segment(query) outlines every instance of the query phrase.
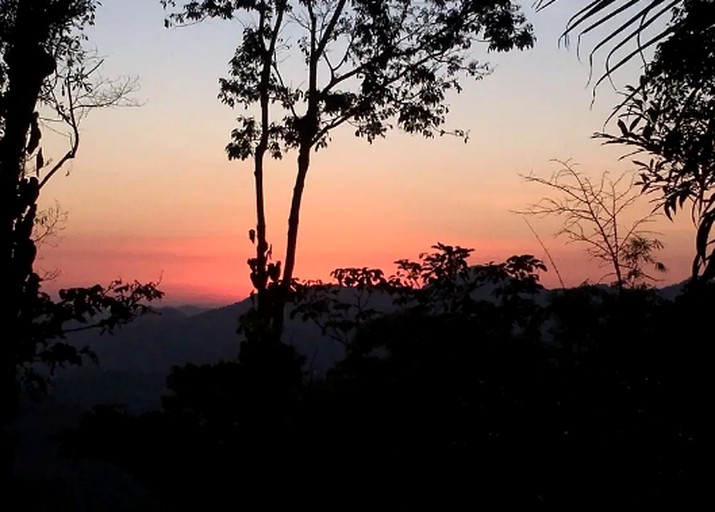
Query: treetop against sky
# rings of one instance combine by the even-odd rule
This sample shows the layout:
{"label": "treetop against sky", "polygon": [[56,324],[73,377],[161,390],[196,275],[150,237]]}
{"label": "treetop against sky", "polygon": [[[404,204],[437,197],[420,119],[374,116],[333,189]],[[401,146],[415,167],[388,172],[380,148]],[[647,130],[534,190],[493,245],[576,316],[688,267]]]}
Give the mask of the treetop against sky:
{"label": "treetop against sky", "polygon": [[[168,301],[215,303],[244,297],[251,289],[245,262],[254,250],[246,235],[254,222],[252,162],[228,161],[224,150],[239,113],[218,101],[219,79],[228,75],[228,63],[242,35],[238,24],[212,20],[188,28],[164,29],[165,12],[159,3],[140,0],[105,0],[97,10],[96,25],[87,32],[105,62],[107,76],[137,75],[142,89],[135,95],[141,107],[97,112],[83,124],[82,148],[68,174],[47,185],[43,198],[46,206],[58,202],[70,217],[55,247],[44,247],[39,265],[48,269],[61,268],[61,275],[49,288],[110,280],[121,275],[154,280],[161,274]],[[578,60],[573,44],[568,49],[558,40],[573,7],[558,3],[537,14],[529,4],[523,7],[538,39],[534,48],[523,52],[493,53],[475,47],[474,56],[490,64],[494,71],[480,81],[463,80],[464,91],[448,95],[449,111],[445,128],[467,130],[469,141],[449,136],[426,139],[394,131],[370,144],[355,137],[349,126],[335,130],[330,146],[313,155],[304,197],[296,275],[305,278],[326,278],[333,267],[377,266],[389,269],[395,259],[415,256],[437,241],[475,248],[474,261],[500,260],[516,253],[532,253],[543,258],[543,250],[523,220],[512,212],[538,200],[545,191],[525,183],[518,175],[533,173],[547,176],[557,169],[552,159],[577,161],[580,170],[595,176],[608,169],[618,172],[632,168],[627,161],[618,161],[623,149],[603,146],[590,135],[600,130],[619,97],[607,82],[598,87],[593,105],[588,62]],[[295,152],[268,162],[266,172],[267,222],[276,254],[284,253],[284,230],[295,171]],[[558,219],[531,220],[550,250],[568,285],[599,278],[603,272],[595,263],[588,263],[581,249],[551,237],[558,230]],[[665,279],[675,281],[685,278],[692,253],[687,222],[660,221],[656,226],[665,245],[662,258],[670,270]],[[639,62],[632,62],[613,77],[620,86],[638,79]],[[44,144],[60,153],[65,141],[47,136]],[[543,276],[546,284],[557,284],[552,271]],[[585,47],[599,40],[596,35],[581,42]],[[634,215],[650,208],[645,200]]]}

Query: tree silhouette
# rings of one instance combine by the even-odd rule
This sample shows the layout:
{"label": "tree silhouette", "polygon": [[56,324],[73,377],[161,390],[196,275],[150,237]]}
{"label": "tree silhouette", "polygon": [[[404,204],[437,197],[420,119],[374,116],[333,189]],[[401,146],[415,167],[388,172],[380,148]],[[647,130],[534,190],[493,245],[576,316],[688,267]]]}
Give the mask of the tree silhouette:
{"label": "tree silhouette", "polygon": [[715,4],[703,2],[695,2],[676,18],[677,33],[658,46],[655,58],[645,69],[638,85],[626,88],[624,101],[614,110],[618,128],[616,133],[595,133],[607,144],[621,144],[634,150],[623,157],[639,156],[634,162],[638,166],[642,190],[654,196],[655,204],[670,218],[688,203],[692,220],[696,227],[694,260],[691,273],[693,280],[707,280],[715,278],[715,155],[715,28]]}
{"label": "tree silhouette", "polygon": [[[367,1],[327,0],[237,2],[224,0],[183,2],[183,9],[168,16],[167,24],[195,22],[210,17],[244,20],[243,38],[231,62],[230,78],[221,80],[221,99],[230,106],[260,106],[260,115],[241,114],[227,149],[229,159],[253,159],[257,214],[256,229],[249,230],[249,237],[256,245],[256,257],[249,260],[252,283],[256,290],[258,313],[242,323],[249,336],[279,341],[284,321],[284,306],[293,287],[301,204],[312,152],[328,145],[332,130],[347,123],[368,142],[385,135],[393,126],[428,137],[446,133],[442,128],[449,110],[445,101],[448,91],[461,91],[460,77],[481,78],[489,72],[489,66],[470,57],[470,49],[480,41],[493,51],[530,48],[534,40],[531,28],[514,2],[498,0],[482,2],[432,1],[417,3],[398,0]],[[297,170],[289,214],[286,252],[283,262],[269,262],[272,251],[266,235],[263,182],[265,153],[279,159],[289,150],[297,150]],[[301,62],[301,75],[288,77],[288,62]],[[286,26],[297,35],[291,43],[285,38]],[[178,1],[162,0],[164,7],[175,7]]]}
{"label": "tree silhouette", "polygon": [[[101,62],[91,57],[83,48],[83,28],[92,23],[97,2],[92,0],[43,0],[35,1],[1,0],[0,5],[0,292],[3,298],[0,313],[3,339],[0,345],[2,370],[2,418],[4,426],[15,416],[21,380],[30,385],[44,384],[47,374],[37,371],[37,363],[45,365],[50,375],[56,368],[65,364],[79,364],[83,355],[91,355],[89,349],[79,349],[61,340],[72,329],[95,328],[110,330],[148,310],[143,301],[162,297],[154,282],[145,284],[116,281],[105,287],[99,286],[62,290],[57,301],[41,290],[42,277],[34,270],[37,247],[37,227],[43,225],[43,216],[38,217],[38,200],[43,186],[78,152],[80,120],[92,109],[122,104],[132,89],[132,81],[97,82],[94,78]],[[50,122],[39,114],[41,110],[53,113],[68,129],[70,148],[56,163],[45,157],[41,142],[43,122]],[[68,327],[69,322],[80,323],[80,327]]]}
{"label": "tree silhouette", "polygon": [[612,269],[603,278],[612,277],[619,288],[626,286],[634,287],[654,279],[644,270],[644,264],[652,265],[656,271],[665,272],[665,266],[654,258],[653,252],[662,248],[662,243],[652,236],[652,232],[643,229],[646,224],[653,221],[656,214],[652,212],[627,224],[623,223],[623,217],[641,196],[632,183],[622,183],[628,179],[627,173],[613,180],[606,172],[595,182],[580,172],[569,161],[559,163],[562,167],[548,178],[543,178],[533,175],[522,176],[527,182],[544,185],[560,195],[556,197],[547,197],[517,213],[539,216],[555,215],[563,218],[563,224],[557,235],[564,235],[569,241],[585,245],[588,255]]}
{"label": "tree silhouette", "polygon": [[[472,249],[439,243],[417,258],[400,260],[393,276],[369,268],[338,269],[332,277],[346,294],[333,293],[337,286],[321,287],[300,297],[301,315],[339,333],[350,323],[345,355],[327,374],[295,383],[264,378],[261,372],[239,362],[172,368],[162,410],[133,417],[114,408],[97,407],[85,417],[65,448],[77,456],[96,456],[120,465],[174,509],[222,507],[236,500],[294,506],[304,490],[319,481],[329,491],[311,496],[311,509],[334,510],[338,501],[340,510],[363,510],[368,507],[410,509],[430,504],[441,510],[533,504],[574,505],[599,503],[696,504],[709,497],[710,487],[702,468],[707,461],[709,430],[707,402],[712,379],[700,319],[712,311],[712,286],[707,295],[686,294],[671,302],[651,288],[627,288],[618,293],[600,285],[545,291],[538,280],[545,265],[530,255],[513,256],[504,262],[470,265]],[[394,307],[380,311],[370,305],[370,298],[394,297]]]}

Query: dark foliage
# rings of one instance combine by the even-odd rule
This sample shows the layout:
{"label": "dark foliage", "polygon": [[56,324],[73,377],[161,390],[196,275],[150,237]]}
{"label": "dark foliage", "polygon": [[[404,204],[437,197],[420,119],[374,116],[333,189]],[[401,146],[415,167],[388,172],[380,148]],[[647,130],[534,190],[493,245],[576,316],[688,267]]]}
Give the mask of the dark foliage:
{"label": "dark foliage", "polygon": [[715,236],[713,230],[715,222],[715,6],[712,2],[692,2],[679,12],[672,24],[675,33],[669,39],[659,45],[654,59],[646,68],[637,86],[627,88],[625,100],[616,110],[618,133],[599,133],[595,135],[607,143],[624,145],[634,150],[626,156],[638,155],[636,162],[640,172],[642,190],[653,195],[657,206],[670,218],[685,206],[689,206],[692,219],[697,229],[695,240],[696,255],[692,267],[692,279],[707,281],[715,278]]}
{"label": "dark foliage", "polygon": [[[542,264],[530,256],[517,256],[504,263],[471,267],[465,262],[470,250],[440,244],[416,261],[401,261],[399,273],[387,279],[378,271],[342,269],[335,274],[345,287],[369,289],[373,297],[390,292],[399,306],[386,313],[375,312],[354,322],[346,356],[324,379],[269,379],[252,369],[250,361],[175,368],[168,381],[171,392],[164,400],[164,411],[133,417],[113,408],[95,408],[65,445],[68,454],[105,458],[125,468],[176,510],[197,507],[300,505],[319,510],[411,509],[429,507],[452,511],[483,506],[606,506],[613,503],[688,507],[706,497],[705,456],[707,397],[711,384],[700,315],[714,305],[715,290],[707,287],[686,292],[673,302],[662,301],[654,290],[586,287],[547,293],[537,283]],[[330,306],[302,309],[311,319],[335,309],[342,297],[329,289],[325,289]],[[350,319],[347,314],[338,320],[338,328]],[[304,300],[318,300],[318,291]]]}
{"label": "dark foliage", "polygon": [[[86,70],[83,28],[93,23],[96,0],[1,0],[0,5],[0,298],[0,324],[2,331],[0,346],[0,412],[3,430],[16,417],[19,405],[18,397],[23,383],[33,391],[43,391],[49,379],[58,367],[81,364],[83,356],[94,357],[89,348],[78,348],[64,341],[64,336],[73,330],[93,328],[109,331],[148,311],[145,301],[152,301],[163,296],[154,283],[145,284],[116,281],[106,287],[100,286],[62,290],[57,301],[42,291],[42,279],[34,268],[37,246],[33,233],[42,216],[38,216],[38,202],[43,185],[76,153],[78,141],[77,109],[94,108],[98,103],[72,104],[72,98],[88,98],[76,92],[92,86],[87,81],[93,70]],[[43,154],[41,118],[38,111],[43,107],[55,111],[75,134],[71,150],[41,178],[40,173],[46,164]],[[3,481],[8,478],[12,468],[12,450],[4,430],[2,436]],[[55,88],[60,88],[65,101],[58,101]],[[105,97],[105,105],[114,101]]]}
{"label": "dark foliage", "polygon": [[[571,36],[577,36],[577,51],[580,51],[582,38],[603,31],[599,41],[590,49],[588,56],[589,63],[592,68],[597,55],[601,51],[605,52],[604,65],[605,71],[599,78],[593,90],[606,80],[612,78],[612,74],[620,68],[635,59],[645,60],[648,50],[670,45],[680,46],[688,57],[692,56],[691,50],[702,55],[698,48],[700,38],[704,37],[711,28],[713,6],[711,0],[588,0],[571,16],[560,38],[568,43]],[[538,0],[535,3],[537,10],[545,9],[558,0]],[[686,24],[682,21],[690,15],[691,19]],[[671,63],[678,66],[679,57]],[[687,39],[690,44],[681,46]]]}

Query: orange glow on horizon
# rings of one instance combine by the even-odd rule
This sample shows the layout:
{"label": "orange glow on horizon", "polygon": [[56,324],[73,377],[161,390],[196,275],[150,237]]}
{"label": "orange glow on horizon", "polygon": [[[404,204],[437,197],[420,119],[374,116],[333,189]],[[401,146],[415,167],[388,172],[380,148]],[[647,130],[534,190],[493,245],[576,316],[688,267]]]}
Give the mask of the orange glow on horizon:
{"label": "orange glow on horizon", "polygon": [[[72,236],[66,238],[56,247],[44,248],[38,268],[48,271],[60,269],[60,277],[45,284],[46,290],[53,291],[66,287],[105,284],[114,279],[161,282],[160,287],[166,294],[164,304],[224,305],[243,299],[251,292],[246,261],[252,254],[253,247],[246,237],[166,237],[160,238],[120,237],[116,239]],[[543,261],[549,270],[541,275],[541,282],[549,288],[561,285],[551,262],[539,243],[534,238],[458,238],[451,240],[443,238],[425,244],[416,233],[401,240],[387,236],[375,236],[373,244],[348,246],[328,244],[322,246],[306,236],[299,248],[296,275],[299,279],[331,281],[330,274],[335,268],[354,267],[381,268],[388,276],[395,271],[394,262],[399,259],[416,260],[420,253],[432,251],[431,246],[438,242],[475,249],[470,259],[470,264],[498,263],[515,254],[532,254]],[[576,286],[585,281],[596,282],[609,270],[589,260],[580,247],[549,238],[547,244],[566,286]],[[685,250],[675,250],[663,255],[670,272],[663,276],[665,283],[677,282],[687,275],[690,261]],[[276,250],[274,258],[282,260],[282,254]]]}

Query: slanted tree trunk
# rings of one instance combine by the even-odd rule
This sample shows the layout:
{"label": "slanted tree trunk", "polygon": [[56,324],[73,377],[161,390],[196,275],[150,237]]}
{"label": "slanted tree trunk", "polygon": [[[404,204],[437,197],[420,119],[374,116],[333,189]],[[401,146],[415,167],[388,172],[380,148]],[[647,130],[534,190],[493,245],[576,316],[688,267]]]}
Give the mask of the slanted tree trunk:
{"label": "slanted tree trunk", "polygon": [[298,159],[298,171],[294,187],[288,223],[287,244],[284,270],[281,282],[279,301],[274,312],[274,322],[277,333],[282,333],[284,323],[285,309],[291,290],[291,285],[295,268],[301,205],[307,174],[310,164],[310,153],[311,147],[310,143],[301,144]]}
{"label": "slanted tree trunk", "polygon": [[341,0],[336,8],[330,22],[320,38],[317,21],[311,8],[310,49],[308,87],[308,102],[305,115],[299,119],[299,143],[297,163],[298,168],[292,197],[288,223],[287,241],[285,261],[278,298],[274,313],[274,324],[277,335],[281,337],[284,325],[285,307],[290,295],[295,268],[301,203],[307,175],[310,165],[310,153],[316,142],[319,124],[318,120],[319,112],[318,67],[319,59],[323,56],[327,42],[340,14],[343,10],[346,2]]}

